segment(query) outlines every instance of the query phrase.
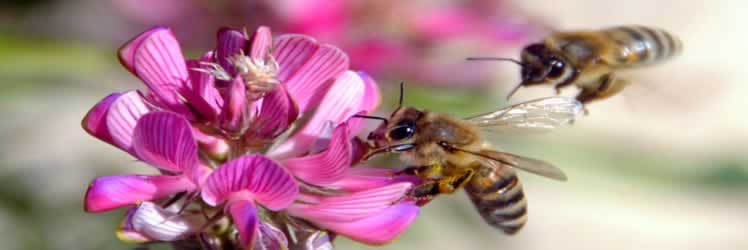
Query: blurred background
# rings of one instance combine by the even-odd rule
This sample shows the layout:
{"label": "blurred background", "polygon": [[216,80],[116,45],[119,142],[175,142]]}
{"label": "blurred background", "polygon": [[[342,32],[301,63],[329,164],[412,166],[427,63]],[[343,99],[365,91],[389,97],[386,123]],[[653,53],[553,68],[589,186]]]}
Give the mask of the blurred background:
{"label": "blurred background", "polygon": [[[507,104],[503,97],[519,79],[515,64],[464,62],[466,56],[494,56],[517,57],[522,46],[542,38],[552,30],[593,29],[622,24],[639,24],[660,27],[679,35],[685,46],[684,54],[668,63],[626,74],[635,83],[614,98],[589,105],[590,115],[563,129],[547,135],[515,135],[499,138],[498,145],[508,151],[550,161],[565,170],[570,181],[561,183],[528,174],[520,174],[531,206],[528,225],[517,235],[509,237],[483,223],[464,194],[443,196],[424,208],[415,225],[397,241],[381,249],[748,249],[748,158],[744,151],[748,145],[747,86],[744,81],[743,59],[747,57],[748,32],[744,32],[748,3],[739,1],[613,0],[522,1],[458,0],[423,1],[261,0],[167,0],[163,1],[129,0],[98,1],[8,0],[0,2],[0,136],[0,241],[3,249],[131,249],[135,246],[119,242],[113,234],[123,211],[95,214],[82,213],[82,197],[88,184],[95,176],[127,173],[138,167],[129,156],[85,134],[79,123],[89,108],[108,93],[142,87],[141,83],[118,64],[115,51],[123,42],[151,26],[171,25],[190,56],[212,48],[217,28],[268,25],[277,33],[291,32],[306,33],[343,48],[351,58],[353,68],[365,70],[381,83],[386,99],[379,111],[387,115],[397,100],[396,82],[407,81],[406,104],[462,116],[493,110]],[[512,102],[551,95],[553,90],[541,87],[521,90]],[[343,239],[337,241],[337,249],[376,249]],[[395,161],[379,164],[396,167]]]}

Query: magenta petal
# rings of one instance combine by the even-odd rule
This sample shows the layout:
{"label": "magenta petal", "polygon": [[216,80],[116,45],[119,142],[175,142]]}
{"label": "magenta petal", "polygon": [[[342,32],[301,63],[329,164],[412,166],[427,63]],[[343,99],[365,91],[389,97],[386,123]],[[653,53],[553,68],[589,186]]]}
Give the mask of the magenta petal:
{"label": "magenta petal", "polygon": [[402,203],[386,209],[372,216],[356,221],[351,222],[331,221],[319,221],[313,222],[317,225],[360,242],[373,245],[380,245],[385,244],[393,240],[408,228],[415,220],[420,211],[417,205],[410,203]]}
{"label": "magenta petal", "polygon": [[119,59],[121,64],[135,75],[135,71],[133,67],[135,59],[135,53],[137,48],[140,47],[141,43],[148,38],[154,33],[158,32],[169,31],[169,28],[161,26],[158,26],[144,32],[127,42],[119,49],[118,54]]}
{"label": "magenta petal", "polygon": [[107,96],[97,103],[86,115],[81,122],[83,129],[91,135],[103,141],[111,144],[116,146],[113,141],[110,133],[106,123],[106,119],[111,106],[122,94],[118,93],[114,93]]}
{"label": "magenta petal", "polygon": [[403,199],[405,194],[413,185],[409,183],[399,183],[349,194],[319,198],[314,204],[296,203],[290,206],[287,210],[290,214],[315,222],[322,221],[345,221],[349,222],[373,216],[380,213]]}
{"label": "magenta petal", "polygon": [[236,72],[234,65],[231,64],[229,58],[238,55],[242,53],[246,54],[245,50],[247,49],[248,41],[244,34],[240,31],[228,28],[223,28],[218,31],[217,36],[216,58],[219,65],[223,67],[232,77]]}
{"label": "magenta petal", "polygon": [[338,78],[333,84],[318,107],[316,112],[302,129],[269,153],[277,158],[285,158],[300,155],[306,152],[314,141],[323,131],[327,123],[330,121],[336,126],[345,121],[350,117],[358,112],[362,105],[366,87],[363,81],[356,72],[347,71]]}
{"label": "magenta petal", "polygon": [[354,168],[351,168],[346,172],[345,177],[337,181],[326,186],[332,188],[352,192],[364,191],[374,189],[393,184],[403,182],[408,182],[416,185],[420,183],[420,179],[418,177],[405,175],[399,176],[395,176],[396,170],[383,168],[358,167]]}
{"label": "magenta petal", "polygon": [[365,85],[365,90],[364,101],[360,109],[365,111],[368,113],[373,111],[377,109],[381,102],[381,93],[377,84],[376,81],[363,71],[357,71],[358,75],[360,76],[363,81]]}
{"label": "magenta petal", "polygon": [[215,86],[215,80],[212,74],[195,70],[196,69],[207,68],[207,65],[201,65],[199,60],[187,60],[187,65],[189,72],[190,83],[188,88],[184,90],[182,94],[186,101],[201,115],[204,120],[212,121],[217,117],[223,104],[223,100]]}
{"label": "magenta petal", "polygon": [[244,125],[247,109],[246,86],[242,78],[240,77],[235,77],[231,82],[229,86],[226,102],[225,102],[221,116],[221,127],[229,131],[234,132],[240,131]]}
{"label": "magenta petal", "polygon": [[118,97],[110,106],[106,119],[107,128],[115,145],[128,151],[132,151],[132,139],[135,126],[140,117],[151,111],[137,91],[129,91]]}
{"label": "magenta petal", "polygon": [[275,51],[274,55],[280,66],[280,70],[278,77],[284,84],[289,92],[296,102],[301,113],[305,112],[308,108],[316,105],[323,93],[329,86],[329,80],[333,79],[347,69],[349,64],[348,57],[338,48],[328,45],[319,45],[316,40],[302,35],[284,35],[275,39]]}
{"label": "magenta petal", "polygon": [[206,223],[201,214],[193,214],[187,213],[177,214],[176,211],[171,211],[176,209],[166,210],[151,202],[144,202],[129,211],[117,232],[118,238],[130,242],[134,241],[136,242],[151,241],[155,240],[160,241],[172,241],[180,239],[188,235],[198,232],[202,226]]}
{"label": "magenta petal", "polygon": [[271,29],[265,26],[260,26],[253,35],[251,39],[251,44],[249,54],[250,57],[254,58],[265,59],[272,45],[272,36]]}
{"label": "magenta petal", "polygon": [[284,166],[298,178],[308,183],[320,186],[332,183],[339,180],[344,177],[346,170],[351,167],[352,153],[349,130],[347,124],[344,123],[336,128],[330,141],[329,146],[326,150],[318,154],[297,158],[290,159],[284,162]]}
{"label": "magenta petal", "polygon": [[198,161],[198,155],[196,142],[192,134],[192,129],[186,119],[174,113],[162,112],[153,112],[143,116],[138,122],[133,137],[133,148],[139,158],[157,168],[175,173],[180,173],[184,172],[191,174],[194,170]]}
{"label": "magenta petal", "polygon": [[164,106],[175,112],[186,115],[190,115],[191,111],[183,104],[179,94],[186,85],[189,76],[188,75],[184,58],[182,54],[180,46],[171,30],[167,29],[151,32],[146,38],[144,38],[138,47],[134,48],[133,57],[133,68],[137,76],[142,79],[150,91],[149,97],[153,97],[153,100],[159,104]]}
{"label": "magenta petal", "polygon": [[243,246],[250,248],[249,246],[254,246],[254,240],[256,239],[259,223],[259,219],[257,215],[257,209],[251,200],[238,200],[228,204],[227,209],[233,220],[237,230],[238,230],[240,240]]}
{"label": "magenta petal", "polygon": [[291,175],[279,165],[271,160],[261,155],[254,155],[248,155],[231,161],[222,165],[209,176],[204,185],[202,193],[203,200],[210,205],[215,206],[225,201],[233,196],[249,196],[262,204],[269,209],[274,210],[282,209],[286,207],[294,201],[300,189]]}
{"label": "magenta petal", "polygon": [[266,95],[262,100],[260,111],[245,135],[248,140],[258,140],[263,141],[275,138],[287,130],[298,117],[298,111],[295,104],[282,85],[277,85],[274,90]]}
{"label": "magenta petal", "polygon": [[149,201],[163,197],[167,195],[183,191],[191,190],[195,187],[189,179],[179,176],[167,176],[163,175],[157,176],[125,175],[121,176],[107,176],[97,178],[90,184],[85,197],[85,211],[90,212],[101,212],[129,205],[133,205],[141,201]]}

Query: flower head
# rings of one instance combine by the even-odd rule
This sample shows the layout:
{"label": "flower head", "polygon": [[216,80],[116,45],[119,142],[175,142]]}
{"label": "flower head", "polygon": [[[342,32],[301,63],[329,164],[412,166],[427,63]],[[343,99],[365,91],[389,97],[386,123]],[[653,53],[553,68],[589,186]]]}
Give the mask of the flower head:
{"label": "flower head", "polygon": [[410,201],[403,201],[403,196],[413,185],[412,180],[392,177],[392,171],[362,167],[353,168],[364,150],[356,137],[361,127],[354,115],[371,112],[378,106],[380,97],[375,81],[363,73],[348,70],[348,58],[342,51],[330,45],[321,44],[309,37],[300,35],[283,35],[273,38],[268,28],[262,27],[252,34],[224,28],[218,32],[216,49],[197,59],[185,60],[174,36],[168,28],[158,27],[138,36],[123,46],[119,53],[122,64],[145,83],[147,91],[130,91],[106,96],[84,117],[83,126],[90,134],[123,150],[160,171],[159,175],[130,175],[99,177],[91,185],[85,199],[86,212],[99,212],[121,207],[131,207],[118,232],[119,238],[133,242],[186,240],[194,237],[206,244],[230,242],[236,246],[275,249],[304,245],[317,246],[329,244],[330,233],[343,235],[369,244],[382,244],[392,240],[411,224],[418,213],[418,207]]}

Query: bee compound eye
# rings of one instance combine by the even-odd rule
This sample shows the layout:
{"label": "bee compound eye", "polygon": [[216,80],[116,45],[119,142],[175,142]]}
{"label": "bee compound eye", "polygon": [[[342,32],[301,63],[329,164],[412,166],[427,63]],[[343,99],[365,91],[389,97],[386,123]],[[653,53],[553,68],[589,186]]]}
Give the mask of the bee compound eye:
{"label": "bee compound eye", "polygon": [[392,140],[403,140],[409,138],[414,135],[415,131],[415,124],[411,122],[406,122],[396,126],[392,129],[390,131],[388,135]]}
{"label": "bee compound eye", "polygon": [[565,67],[565,63],[563,61],[559,60],[553,60],[550,65],[550,70],[547,76],[551,78],[557,78],[561,76],[564,72]]}

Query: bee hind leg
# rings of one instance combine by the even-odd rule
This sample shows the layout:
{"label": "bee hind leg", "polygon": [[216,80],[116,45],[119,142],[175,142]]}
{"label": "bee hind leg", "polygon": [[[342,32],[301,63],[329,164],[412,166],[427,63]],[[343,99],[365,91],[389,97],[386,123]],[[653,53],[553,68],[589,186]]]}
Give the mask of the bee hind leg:
{"label": "bee hind leg", "polygon": [[575,99],[585,105],[584,109],[585,115],[590,114],[586,107],[587,104],[594,101],[605,99],[618,93],[623,90],[623,88],[629,83],[625,79],[617,78],[612,74],[607,74],[598,79],[599,83],[593,85],[597,87],[589,87],[583,88],[581,92],[577,95]]}

